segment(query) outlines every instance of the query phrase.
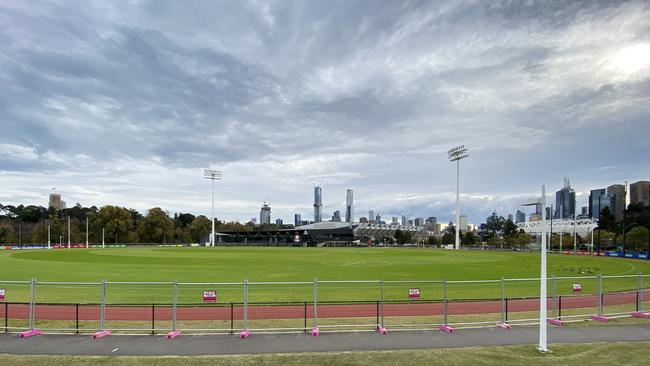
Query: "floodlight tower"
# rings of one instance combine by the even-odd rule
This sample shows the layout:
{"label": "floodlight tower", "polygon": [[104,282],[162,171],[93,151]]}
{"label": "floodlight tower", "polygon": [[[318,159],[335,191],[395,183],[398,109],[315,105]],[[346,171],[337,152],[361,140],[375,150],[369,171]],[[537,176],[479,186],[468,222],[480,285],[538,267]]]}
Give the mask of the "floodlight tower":
{"label": "floodlight tower", "polygon": [[546,234],[546,228],[545,205],[546,201],[545,186],[542,184],[542,193],[541,197],[531,202],[523,204],[523,206],[541,205],[542,217],[540,233],[541,239],[541,252],[540,275],[540,300],[539,323],[539,339],[538,350],[541,352],[548,352],[547,343],[547,281]]}
{"label": "floodlight tower", "polygon": [[448,151],[448,156],[449,160],[453,162],[455,161],[457,166],[457,177],[456,212],[456,224],[455,247],[456,250],[460,249],[460,229],[459,224],[460,224],[459,195],[459,164],[460,160],[469,157],[468,150],[464,145],[460,145],[453,148]]}
{"label": "floodlight tower", "polygon": [[210,246],[214,246],[215,229],[214,202],[214,180],[221,180],[221,176],[222,172],[217,170],[205,169],[204,172],[204,178],[212,180],[212,219],[211,217],[212,225],[212,231],[210,239]]}

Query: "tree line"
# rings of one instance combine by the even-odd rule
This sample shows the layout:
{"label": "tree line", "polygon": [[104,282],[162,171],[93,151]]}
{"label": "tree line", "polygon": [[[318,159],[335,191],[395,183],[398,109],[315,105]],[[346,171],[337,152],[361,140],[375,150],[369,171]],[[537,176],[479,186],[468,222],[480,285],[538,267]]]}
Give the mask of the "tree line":
{"label": "tree line", "polygon": [[[86,222],[88,222],[88,235],[90,243],[101,243],[103,238],[106,243],[197,243],[211,232],[212,225],[210,219],[203,215],[196,216],[189,213],[176,213],[172,215],[158,207],[150,208],[144,215],[134,209],[110,205],[100,207],[83,207],[78,204],[72,207],[58,211],[52,208],[32,205],[24,206],[0,205],[0,244],[9,245],[35,243],[46,243],[48,239],[48,225],[50,230],[50,237],[53,244],[61,242],[68,244],[68,217],[70,221],[70,243],[86,243]],[[215,231],[240,232],[252,231],[257,228],[251,223],[223,222],[215,219]]]}

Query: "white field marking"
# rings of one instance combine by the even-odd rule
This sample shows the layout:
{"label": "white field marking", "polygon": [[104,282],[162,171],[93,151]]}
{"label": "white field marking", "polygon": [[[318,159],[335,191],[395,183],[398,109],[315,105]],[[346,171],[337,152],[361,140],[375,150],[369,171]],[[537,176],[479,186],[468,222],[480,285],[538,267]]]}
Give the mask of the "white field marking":
{"label": "white field marking", "polygon": [[113,353],[117,351],[118,350],[120,349],[118,348],[116,348],[112,350]]}
{"label": "white field marking", "polygon": [[394,265],[393,264],[393,263],[389,261],[369,261],[365,260],[363,261],[352,262],[348,262],[341,264],[334,264],[330,263],[327,261],[320,261],[319,263],[323,265],[330,266],[348,267],[360,264],[366,264],[370,265],[375,264],[380,264],[390,266]]}
{"label": "white field marking", "polygon": [[629,270],[614,274],[612,275],[622,275],[626,274],[630,272],[635,272],[636,268],[635,265],[634,265],[630,263],[623,263],[631,267]]}

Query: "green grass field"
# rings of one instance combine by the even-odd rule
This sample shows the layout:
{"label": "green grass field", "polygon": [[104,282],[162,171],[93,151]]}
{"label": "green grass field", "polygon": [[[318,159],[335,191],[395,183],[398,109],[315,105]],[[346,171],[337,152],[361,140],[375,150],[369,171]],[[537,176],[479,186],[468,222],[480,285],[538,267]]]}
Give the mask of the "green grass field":
{"label": "green grass field", "polygon": [[[0,280],[28,280],[33,277],[40,281],[100,282],[103,277],[110,281],[240,282],[246,279],[253,282],[310,281],[316,276],[320,281],[337,280],[367,280],[406,281],[402,283],[385,283],[384,290],[386,300],[404,300],[407,287],[421,287],[423,299],[441,299],[443,285],[409,282],[420,280],[478,280],[506,278],[533,278],[539,275],[539,255],[527,253],[475,251],[454,251],[414,248],[269,248],[260,247],[218,248],[126,248],[51,250],[12,250],[0,251]],[[549,273],[557,276],[634,275],[640,272],[650,274],[650,261],[558,255],[548,257]],[[170,303],[172,290],[170,285],[109,285],[107,298],[109,302],[150,303]],[[99,286],[41,285],[37,285],[37,299],[43,302],[99,302],[100,295]],[[319,300],[376,300],[380,294],[378,284],[363,284],[319,283]],[[250,301],[310,301],[313,289],[309,284],[280,286],[250,285]],[[179,302],[200,302],[200,290],[216,289],[219,302],[242,301],[242,285],[182,285],[179,290]],[[459,284],[449,284],[449,298],[495,298],[500,296],[500,284]],[[536,296],[539,284],[535,281],[507,282],[507,296]],[[28,297],[28,285],[0,284],[0,288],[7,288],[7,301],[25,301]],[[636,278],[605,280],[604,287],[606,291],[636,289]],[[569,294],[573,280],[557,281],[558,294]],[[595,292],[596,280],[583,280],[583,293]]]}

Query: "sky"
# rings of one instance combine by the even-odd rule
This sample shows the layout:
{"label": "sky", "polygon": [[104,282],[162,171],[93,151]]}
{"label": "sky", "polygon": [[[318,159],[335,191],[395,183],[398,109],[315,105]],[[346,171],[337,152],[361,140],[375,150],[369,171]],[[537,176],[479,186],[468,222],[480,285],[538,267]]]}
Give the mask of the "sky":
{"label": "sky", "polygon": [[0,204],[46,204],[53,187],[69,205],[118,205],[145,211],[150,208],[210,215],[211,183],[203,178],[203,168],[222,170],[223,180],[215,182],[215,209],[217,218],[245,222],[258,215],[263,201],[271,202],[272,216],[292,223],[295,212],[311,220],[314,184],[323,186],[323,217],[330,218],[334,210],[344,211],[346,189],[354,189],[356,219],[373,210],[383,216],[436,217],[443,223],[455,216],[456,165],[448,161],[446,151],[456,145],[468,146],[470,157],[460,162],[461,212],[477,225],[493,211],[507,217],[546,186],[549,202],[568,176],[576,190],[578,206],[586,205],[588,190],[650,178],[650,3],[641,1],[356,1],[30,1],[0,1]]}

